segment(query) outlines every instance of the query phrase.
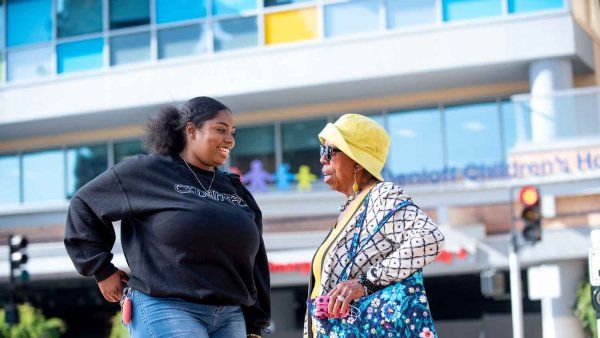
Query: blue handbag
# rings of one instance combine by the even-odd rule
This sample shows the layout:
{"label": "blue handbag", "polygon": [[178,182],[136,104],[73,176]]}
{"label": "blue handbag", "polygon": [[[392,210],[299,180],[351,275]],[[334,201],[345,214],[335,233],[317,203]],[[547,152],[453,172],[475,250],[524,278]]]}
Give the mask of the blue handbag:
{"label": "blue handbag", "polygon": [[[319,338],[352,338],[375,337],[402,337],[429,338],[438,337],[430,312],[423,282],[422,273],[420,269],[403,280],[392,284],[374,293],[354,301],[351,305],[350,314],[344,318],[320,318],[315,316],[316,304],[312,298],[307,301],[308,310]],[[340,281],[347,281],[350,269],[358,253],[368,242],[385,224],[392,215],[405,206],[412,205],[412,201],[405,201],[399,204],[380,221],[371,235],[359,244],[360,233],[365,219],[368,205],[368,195],[363,213],[359,216],[352,244],[348,255],[349,261],[342,271]]]}

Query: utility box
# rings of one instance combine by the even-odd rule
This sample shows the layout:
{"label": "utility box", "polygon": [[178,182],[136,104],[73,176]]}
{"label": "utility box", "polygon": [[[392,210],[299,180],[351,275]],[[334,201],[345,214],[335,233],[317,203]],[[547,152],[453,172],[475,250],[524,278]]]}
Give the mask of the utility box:
{"label": "utility box", "polygon": [[506,280],[505,275],[503,272],[495,270],[488,270],[480,273],[480,280],[481,292],[483,296],[490,298],[504,298],[507,296],[506,291]]}

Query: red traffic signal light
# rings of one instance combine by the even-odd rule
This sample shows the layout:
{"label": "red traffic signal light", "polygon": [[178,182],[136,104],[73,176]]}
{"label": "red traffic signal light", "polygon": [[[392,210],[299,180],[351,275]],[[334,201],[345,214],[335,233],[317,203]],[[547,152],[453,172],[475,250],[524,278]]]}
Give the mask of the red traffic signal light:
{"label": "red traffic signal light", "polygon": [[524,239],[530,242],[534,243],[541,240],[541,221],[542,217],[541,212],[541,204],[539,191],[536,187],[530,186],[522,188],[519,194],[519,200],[523,205],[523,209],[521,214],[521,218],[524,223],[523,234]]}
{"label": "red traffic signal light", "polygon": [[532,186],[526,186],[520,190],[519,197],[519,201],[526,206],[531,206],[539,202],[540,197],[537,188],[536,188]]}

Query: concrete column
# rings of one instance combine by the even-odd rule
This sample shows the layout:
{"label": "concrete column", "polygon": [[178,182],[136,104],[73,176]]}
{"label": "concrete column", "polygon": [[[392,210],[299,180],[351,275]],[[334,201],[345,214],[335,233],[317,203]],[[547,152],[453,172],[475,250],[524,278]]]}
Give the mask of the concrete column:
{"label": "concrete column", "polygon": [[576,132],[576,124],[572,114],[570,105],[562,98],[556,98],[552,97],[553,92],[561,90],[573,88],[573,73],[571,61],[565,57],[560,59],[554,59],[540,60],[532,62],[529,67],[529,75],[531,98],[530,106],[531,110],[531,121],[532,141],[535,143],[545,143],[553,140],[562,135],[568,135]]}

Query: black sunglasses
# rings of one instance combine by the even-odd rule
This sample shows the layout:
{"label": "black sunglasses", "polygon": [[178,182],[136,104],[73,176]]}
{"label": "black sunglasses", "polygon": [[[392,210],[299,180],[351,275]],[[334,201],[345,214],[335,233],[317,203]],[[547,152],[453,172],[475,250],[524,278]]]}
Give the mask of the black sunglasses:
{"label": "black sunglasses", "polygon": [[331,161],[333,157],[333,153],[341,152],[341,150],[337,148],[331,147],[333,146],[328,146],[320,145],[320,157],[323,157],[324,154],[327,160],[327,161]]}

